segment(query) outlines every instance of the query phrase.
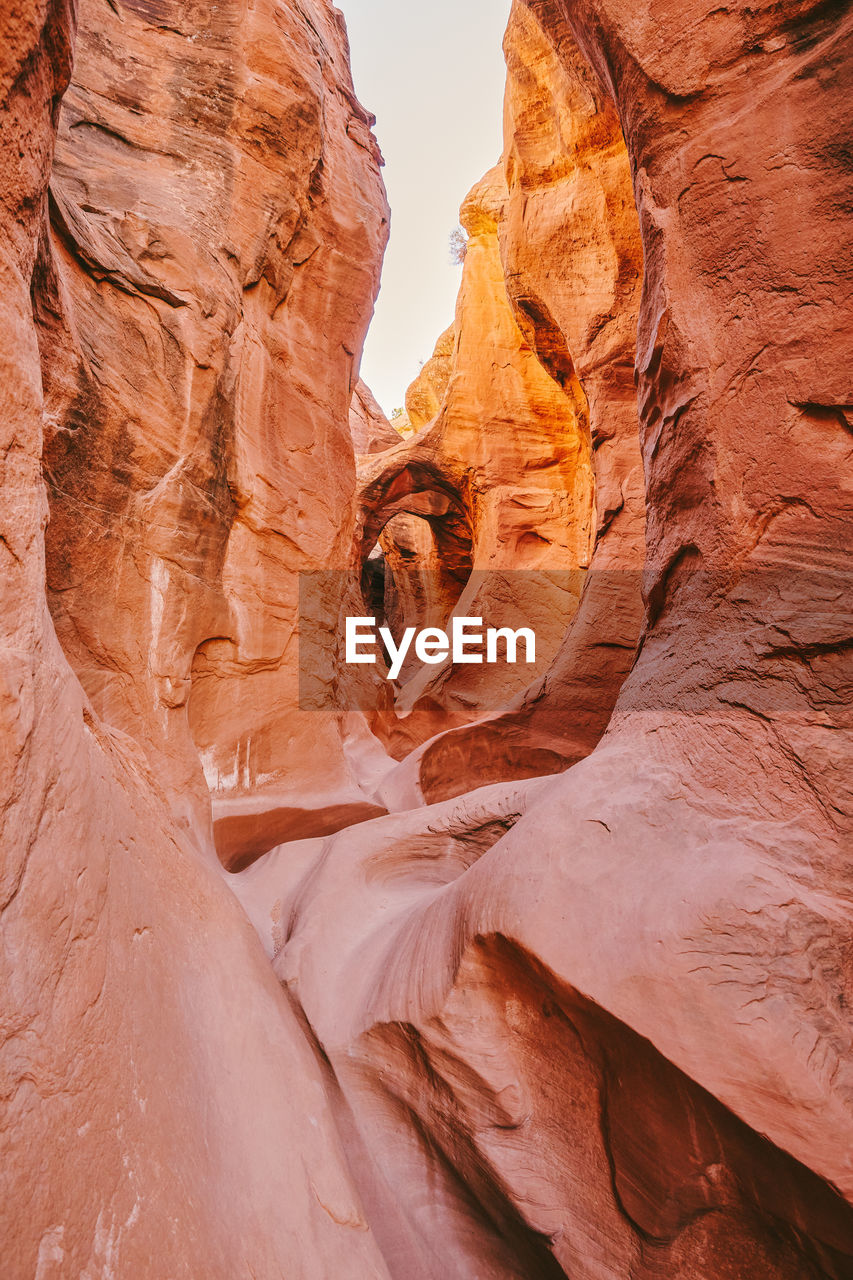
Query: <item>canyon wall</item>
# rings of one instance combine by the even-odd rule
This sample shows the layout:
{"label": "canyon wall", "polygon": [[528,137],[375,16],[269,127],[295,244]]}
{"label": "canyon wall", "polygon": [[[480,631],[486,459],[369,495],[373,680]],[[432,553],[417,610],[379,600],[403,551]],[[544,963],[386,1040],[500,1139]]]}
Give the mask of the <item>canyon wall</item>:
{"label": "canyon wall", "polygon": [[[418,572],[428,571],[422,588],[424,616],[433,625],[445,625],[451,608],[460,617],[480,617],[484,627],[532,627],[537,638],[534,664],[459,667],[447,662],[404,675],[387,741],[395,751],[506,703],[549,668],[574,613],[593,548],[594,490],[586,399],[575,377],[553,378],[521,330],[508,295],[498,237],[509,198],[502,165],[487,174],[465,198],[459,216],[468,237],[454,328],[440,337],[435,353],[407,394],[407,411],[414,426],[434,403],[438,412],[411,439],[361,468],[363,546],[368,551],[378,537],[400,582],[406,579],[405,554],[388,522],[408,517],[403,538],[414,547],[412,518],[424,525],[415,562]],[[461,791],[470,788],[465,774],[455,777]]]}
{"label": "canyon wall", "polygon": [[[408,761],[397,784],[405,795],[440,801],[469,789],[472,779],[480,783],[561,771],[590,753],[604,733],[623,680],[633,664],[642,618],[641,584],[644,561],[645,501],[637,425],[634,354],[642,275],[642,247],[627,152],[613,102],[573,43],[566,22],[551,13],[547,33],[524,3],[512,7],[505,43],[508,72],[505,111],[507,197],[498,227],[505,285],[523,339],[552,378],[579,407],[584,431],[589,433],[594,481],[595,515],[593,551],[577,560],[585,568],[580,608],[562,629],[559,650],[542,678],[533,680],[501,709],[497,698],[484,719],[428,742]],[[467,415],[468,428],[488,451],[492,446],[488,414],[477,407]],[[481,390],[486,400],[499,389],[486,377]]]}
{"label": "canyon wall", "polygon": [[348,419],[365,327],[377,289],[389,218],[370,119],[353,95],[343,21],[330,6],[224,5],[199,31],[199,13],[170,5],[152,17],[146,5],[83,0],[73,80],[63,102],[50,187],[51,231],[43,236],[35,289],[47,405],[45,464],[51,509],[47,540],[49,598],[61,643],[101,720],[137,740],[175,812],[203,849],[209,842],[211,788],[219,851],[228,861],[312,826],[312,812],[338,804],[371,813],[352,770],[329,688],[326,713],[299,714],[297,632],[299,571],[352,567],[354,466]]}
{"label": "canyon wall", "polygon": [[[842,351],[849,315],[850,162],[836,142],[850,128],[850,11],[839,6],[752,7],[632,8],[618,0],[530,3],[516,5],[506,48],[510,73],[503,253],[517,323],[554,377],[578,378],[597,428],[598,548],[616,572],[589,602],[589,629],[570,628],[553,679],[506,718],[442,735],[401,765],[398,799],[465,789],[468,795],[382,819],[298,852],[282,848],[252,867],[238,886],[281,977],[306,1013],[342,1086],[369,1157],[361,1178],[391,1266],[413,1278],[443,1275],[718,1278],[847,1276],[853,1259],[850,968],[851,728],[849,706],[851,623],[850,387]],[[495,765],[477,747],[517,724],[524,742],[537,732],[537,703],[560,750],[583,757],[561,776],[471,790]],[[560,688],[595,680],[594,650],[617,648],[585,724]],[[630,420],[637,405],[644,494]],[[424,786],[428,752],[449,754]]]}
{"label": "canyon wall", "polygon": [[356,456],[376,453],[392,447],[399,442],[399,436],[385,415],[368,386],[360,379],[353,393],[350,408],[349,422],[353,445]]}
{"label": "canyon wall", "polygon": [[[3,371],[0,387],[0,990],[0,1132],[4,1269],[14,1280],[113,1276],[571,1280],[846,1280],[853,1267],[853,969],[851,965],[851,404],[849,369],[851,14],[846,4],[631,6],[623,0],[514,0],[508,28],[504,158],[462,206],[469,239],[456,318],[406,399],[415,436],[396,442],[357,373],[389,223],[377,145],[353,92],[343,18],[326,0],[218,4],[31,0],[0,17]],[[337,650],[341,614],[362,611],[369,591],[393,622],[540,604],[551,649],[536,681],[478,681],[450,669],[405,681],[395,704],[373,682],[343,686]],[[296,642],[316,632],[308,700]],[[299,579],[319,583],[306,619]]]}
{"label": "canyon wall", "polygon": [[432,355],[424,364],[416,378],[406,391],[405,406],[410,426],[415,432],[430,424],[438,415],[444,402],[453,368],[456,343],[456,326],[455,321],[437,339]]}
{"label": "canyon wall", "polygon": [[[76,9],[60,0],[35,0],[0,15],[3,373],[0,383],[0,870],[2,1029],[0,1036],[0,1223],[4,1275],[17,1280],[73,1276],[388,1276],[345,1160],[320,1062],[217,866],[189,751],[184,709],[195,644],[224,614],[223,564],[245,556],[238,580],[247,581],[275,552],[273,485],[290,472],[273,464],[289,423],[294,431],[291,466],[311,469],[309,439],[338,460],[325,478],[351,505],[355,473],[346,433],[351,356],[336,353],[336,382],[321,381],[310,404],[275,380],[303,374],[328,291],[303,273],[302,300],[278,335],[294,349],[285,361],[270,310],[289,273],[284,248],[300,221],[334,282],[352,281],[345,339],[356,356],[368,320],[387,211],[365,121],[352,103],[343,30],[329,5],[258,6],[219,5],[214,18],[180,5],[82,5],[76,82],[59,108],[71,69]],[[365,203],[349,224],[359,247],[360,272],[352,272],[342,225],[323,239],[328,204],[311,231],[309,173],[322,211],[323,173],[341,169],[360,181]],[[271,201],[266,148],[284,142],[277,111],[314,141],[296,156],[289,213]],[[249,412],[255,434],[238,445],[237,404],[268,378],[280,417],[274,435]],[[228,133],[242,110],[247,171],[239,178],[240,147]],[[49,231],[47,185],[58,121],[60,138]],[[276,68],[274,81],[247,67],[248,49]],[[319,512],[318,545],[327,549],[339,538]],[[56,619],[47,611],[46,570]]]}

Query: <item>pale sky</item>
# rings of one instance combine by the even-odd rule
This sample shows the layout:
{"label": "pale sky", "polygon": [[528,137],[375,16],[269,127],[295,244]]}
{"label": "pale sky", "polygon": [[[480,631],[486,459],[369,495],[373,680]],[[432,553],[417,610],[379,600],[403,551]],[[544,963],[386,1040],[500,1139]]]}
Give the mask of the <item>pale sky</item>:
{"label": "pale sky", "polygon": [[499,160],[502,148],[502,111],[505,71],[501,44],[510,9],[510,0],[432,0],[427,7],[410,0],[336,0],[345,15],[350,38],[355,89],[362,104],[377,117],[375,132],[387,163],[383,171],[392,212],[390,244],[385,258],[381,290],[362,361],[362,375],[387,413],[403,405],[405,389],[417,375],[420,362],[427,360],[440,333],[452,322],[462,268],[451,264],[448,237],[458,222],[458,208],[470,188]]}

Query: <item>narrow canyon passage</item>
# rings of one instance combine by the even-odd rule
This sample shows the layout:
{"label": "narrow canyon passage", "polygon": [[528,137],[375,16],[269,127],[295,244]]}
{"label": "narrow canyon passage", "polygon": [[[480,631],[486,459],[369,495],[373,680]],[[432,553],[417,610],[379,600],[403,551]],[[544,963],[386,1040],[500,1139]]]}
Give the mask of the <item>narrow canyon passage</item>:
{"label": "narrow canyon passage", "polygon": [[[0,1110],[3,1270],[11,1279],[547,1280],[847,1280],[853,1273],[853,749],[853,533],[849,291],[853,10],[847,3],[631,5],[624,0],[507,0],[503,157],[459,199],[465,252],[455,316],[407,393],[405,414],[389,421],[359,371],[391,219],[374,119],[356,98],[344,12],[325,0],[232,0],[202,8],[169,0],[27,0],[0,17],[2,350],[0,500]],[[464,662],[451,639],[462,618],[501,635],[500,661]],[[371,663],[350,661],[343,640],[353,619],[387,629]],[[413,639],[390,680],[396,647],[427,628],[434,634],[428,661]]]}

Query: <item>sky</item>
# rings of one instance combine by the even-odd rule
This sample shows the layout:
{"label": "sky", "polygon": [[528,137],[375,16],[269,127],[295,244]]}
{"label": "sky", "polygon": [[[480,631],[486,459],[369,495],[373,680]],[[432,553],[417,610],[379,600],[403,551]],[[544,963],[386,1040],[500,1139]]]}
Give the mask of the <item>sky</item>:
{"label": "sky", "polygon": [[405,390],[431,354],[438,336],[452,323],[462,269],[450,261],[449,236],[458,222],[458,209],[469,189],[499,160],[502,148],[502,117],[505,70],[501,44],[510,9],[510,0],[430,0],[428,7],[409,0],[336,0],[345,15],[350,39],[355,90],[363,106],[377,116],[375,132],[386,161],[383,173],[391,207],[391,237],[383,269],[382,284],[360,371],[387,414],[404,403]]}

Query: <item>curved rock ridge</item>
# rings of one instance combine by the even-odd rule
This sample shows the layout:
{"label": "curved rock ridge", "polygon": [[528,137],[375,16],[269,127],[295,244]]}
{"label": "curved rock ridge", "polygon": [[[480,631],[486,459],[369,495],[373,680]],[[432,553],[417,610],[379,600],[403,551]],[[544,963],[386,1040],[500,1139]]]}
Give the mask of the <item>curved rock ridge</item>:
{"label": "curved rock ridge", "polygon": [[455,321],[438,338],[430,359],[426,361],[415,380],[406,391],[405,406],[411,429],[416,432],[431,423],[438,415],[444,402],[453,368],[453,361],[456,344],[456,325]]}
{"label": "curved rock ridge", "polygon": [[[576,48],[566,22],[550,11],[547,34],[527,5],[514,3],[505,40],[507,65],[505,171],[509,191],[498,230],[506,285],[518,326],[546,369],[568,394],[587,403],[595,484],[595,543],[579,606],[544,677],[530,683],[505,710],[425,744],[408,759],[393,784],[400,798],[439,800],[485,782],[560,771],[589,753],[600,740],[635,655],[642,618],[641,577],[644,560],[645,501],[637,425],[634,355],[642,275],[642,249],[627,154],[614,104]],[[488,420],[471,424],[488,441]]]}
{"label": "curved rock ridge", "polygon": [[[788,1280],[847,1276],[853,1249],[853,1213],[830,1186],[745,1124],[632,1028],[633,1016],[617,1018],[543,959],[543,930],[553,926],[554,900],[538,881],[532,839],[544,840],[543,817],[558,832],[569,818],[576,824],[575,861],[603,876],[593,830],[611,816],[596,793],[585,811],[558,809],[560,782],[540,779],[484,789],[414,814],[393,815],[322,842],[281,848],[244,873],[237,888],[274,959],[276,971],[304,1010],[331,1064],[358,1130],[357,1175],[386,1258],[399,1276],[436,1277],[449,1268],[460,1276],[722,1277],[726,1280],[753,1274]],[[565,890],[578,891],[578,876],[558,891],[570,939],[555,937],[548,958],[559,956],[577,935],[590,959],[578,980],[589,986],[601,963],[622,972],[616,942],[602,948],[581,924],[591,893],[570,913]],[[634,1011],[641,1004],[642,982],[636,982]],[[620,806],[633,821],[630,796]],[[656,943],[667,946],[663,922]]]}
{"label": "curved rock ridge", "polygon": [[369,387],[360,379],[353,393],[350,409],[350,427],[355,455],[367,455],[379,452],[392,447],[399,442],[399,436],[379,405]]}

